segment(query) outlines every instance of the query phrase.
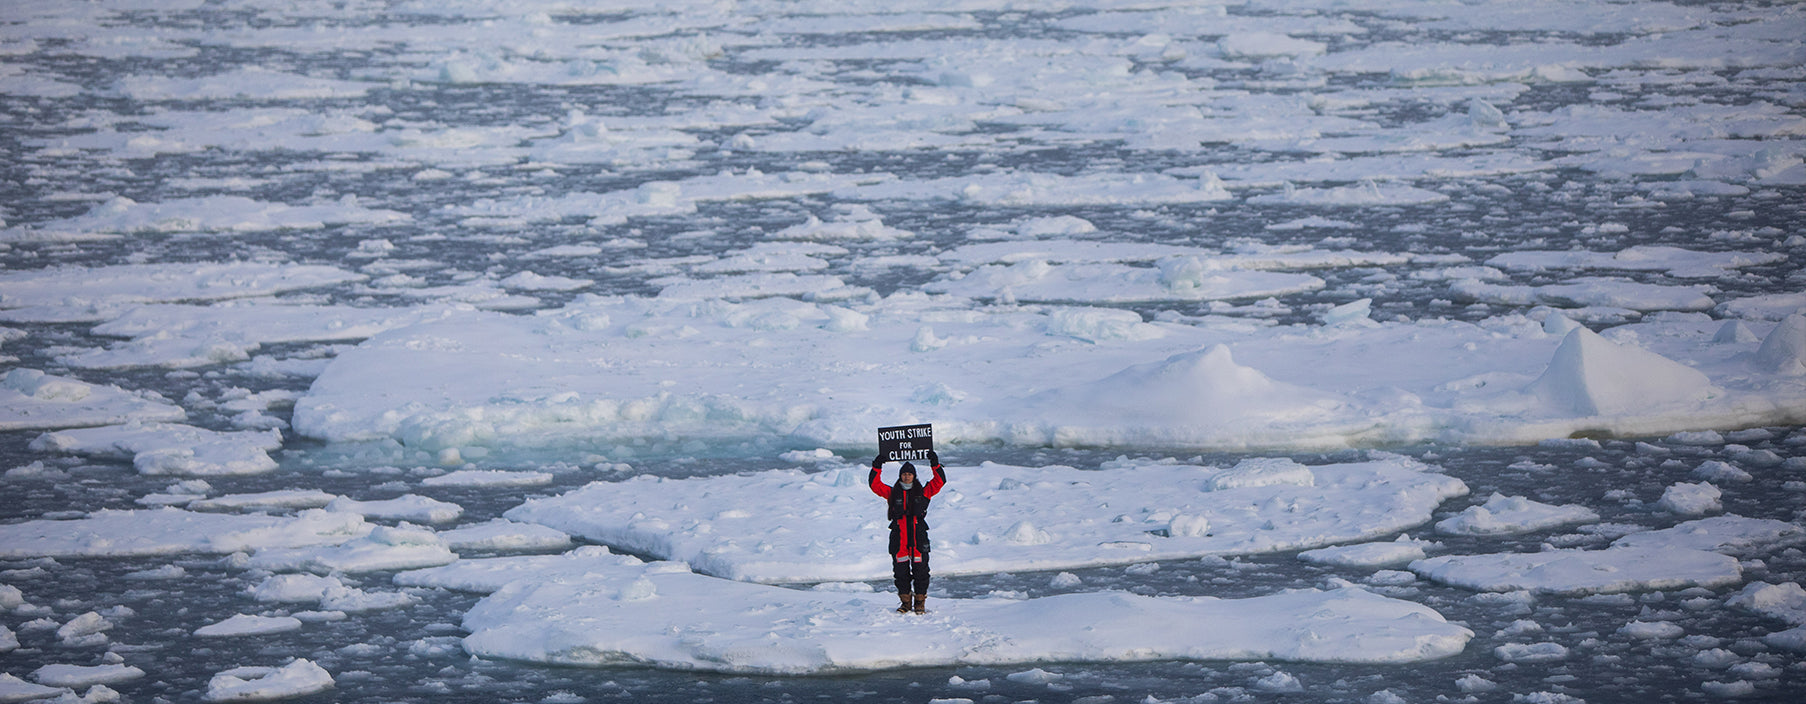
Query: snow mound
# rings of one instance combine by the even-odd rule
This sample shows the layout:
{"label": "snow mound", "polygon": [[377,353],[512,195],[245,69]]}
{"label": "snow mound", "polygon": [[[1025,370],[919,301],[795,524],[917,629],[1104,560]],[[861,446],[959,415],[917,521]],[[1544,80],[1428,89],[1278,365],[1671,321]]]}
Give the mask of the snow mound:
{"label": "snow mound", "polygon": [[1248,447],[1281,442],[1282,437],[1295,443],[1300,433],[1323,432],[1325,425],[1353,423],[1347,403],[1335,395],[1275,380],[1258,370],[1237,363],[1226,345],[1217,345],[1201,350],[1177,354],[1158,362],[1135,365],[1097,381],[1047,392],[1029,400],[1033,406],[1046,409],[1058,440],[1069,443],[1100,442],[1108,438],[1112,426],[1143,426],[1149,435],[1167,434],[1174,441],[1198,433],[1237,438]]}
{"label": "snow mound", "polygon": [[1576,328],[1565,337],[1544,372],[1527,390],[1557,413],[1587,416],[1616,416],[1646,412],[1653,407],[1696,406],[1720,393],[1703,373],[1643,349],[1616,344],[1585,328]]}
{"label": "snow mound", "polygon": [[1756,354],[1755,363],[1763,369],[1786,375],[1795,376],[1806,374],[1806,316],[1792,315],[1784,319],[1763,341]]}
{"label": "snow mound", "polygon": [[1310,468],[1287,458],[1249,458],[1239,462],[1233,467],[1216,473],[1205,481],[1204,488],[1208,491],[1267,486],[1287,485],[1309,487],[1315,485],[1315,477]]}
{"label": "snow mound", "polygon": [[[1204,659],[1385,663],[1413,662],[1458,654],[1473,634],[1426,607],[1354,589],[1302,591],[1248,599],[1227,600],[1205,597],[1146,597],[1119,591],[1069,594],[1033,599],[933,599],[929,616],[900,616],[892,612],[895,597],[887,594],[797,590],[713,579],[665,562],[646,565],[619,564],[569,579],[513,582],[484,598],[464,617],[465,649],[475,656],[578,666],[636,665],[687,670],[773,674],[828,674],[914,667],[1056,662],[1090,662]],[[907,637],[910,647],[895,647],[896,637]]]}
{"label": "snow mound", "polygon": [[[1425,523],[1442,500],[1467,493],[1465,484],[1406,458],[1389,460],[1293,468],[1288,459],[1253,465],[1281,468],[1276,477],[1308,478],[1186,492],[1174,487],[1202,487],[1224,470],[1197,466],[1128,461],[1098,471],[1061,467],[1015,467],[987,463],[975,468],[948,467],[948,484],[930,509],[936,574],[967,574],[1025,570],[1046,570],[1214,555],[1248,554],[1306,548],[1381,537]],[[617,548],[687,562],[700,572],[732,579],[763,582],[861,581],[885,578],[892,572],[884,553],[881,502],[866,488],[864,467],[810,473],[790,468],[738,476],[671,479],[643,476],[617,482],[597,482],[557,497],[530,500],[504,514],[511,520],[538,523]],[[798,511],[749,515],[740,504],[747,495],[793,496]]]}

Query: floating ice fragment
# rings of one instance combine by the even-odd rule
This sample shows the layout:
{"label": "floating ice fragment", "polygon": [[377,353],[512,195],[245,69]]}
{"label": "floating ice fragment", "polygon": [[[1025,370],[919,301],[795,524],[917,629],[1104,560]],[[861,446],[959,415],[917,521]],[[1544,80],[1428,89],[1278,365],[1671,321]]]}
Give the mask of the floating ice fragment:
{"label": "floating ice fragment", "polygon": [[236,614],[223,621],[198,628],[194,631],[194,635],[200,637],[231,637],[251,635],[260,635],[298,630],[304,625],[300,620],[292,616],[272,617]]}
{"label": "floating ice fragment", "polygon": [[334,681],[330,673],[307,659],[297,659],[281,667],[237,667],[215,674],[209,682],[205,700],[215,702],[258,701],[291,698],[323,691],[334,686]]}
{"label": "floating ice fragment", "polygon": [[1435,527],[1438,532],[1457,535],[1502,535],[1528,532],[1565,524],[1596,522],[1600,517],[1595,511],[1579,505],[1556,506],[1533,501],[1523,497],[1510,497],[1495,493],[1483,505],[1470,507],[1455,516],[1439,521]]}
{"label": "floating ice fragment", "polygon": [[1697,516],[1722,510],[1720,503],[1721,491],[1709,482],[1691,483],[1678,482],[1666,488],[1657,504],[1660,508],[1682,516]]}
{"label": "floating ice fragment", "polygon": [[1542,593],[1571,594],[1608,593],[1701,586],[1711,587],[1733,584],[1742,579],[1741,567],[1734,557],[1704,551],[1665,546],[1657,547],[1615,547],[1602,550],[1548,550],[1544,552],[1434,557],[1410,563],[1410,569],[1423,577],[1451,585],[1487,591],[1525,590]]}

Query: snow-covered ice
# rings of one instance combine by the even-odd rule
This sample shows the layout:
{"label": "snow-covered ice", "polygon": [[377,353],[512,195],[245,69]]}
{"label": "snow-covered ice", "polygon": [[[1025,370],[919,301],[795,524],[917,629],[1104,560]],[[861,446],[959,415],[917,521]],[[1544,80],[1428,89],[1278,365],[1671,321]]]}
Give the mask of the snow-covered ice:
{"label": "snow-covered ice", "polygon": [[1616,547],[1603,550],[1554,550],[1530,553],[1432,557],[1410,563],[1411,570],[1430,579],[1478,590],[1495,591],[1525,590],[1559,594],[1607,593],[1655,589],[1673,589],[1694,586],[1723,586],[1738,583],[1743,575],[1736,559],[1722,554],[1682,548],[1663,547],[1651,548]]}
{"label": "snow-covered ice", "polygon": [[1494,535],[1527,532],[1566,524],[1596,522],[1600,517],[1593,510],[1578,505],[1554,506],[1530,500],[1524,497],[1511,497],[1493,494],[1484,504],[1470,507],[1456,515],[1436,523],[1436,530],[1443,533],[1467,535]]}
{"label": "snow-covered ice", "polygon": [[[936,574],[1058,569],[1215,555],[1238,555],[1306,548],[1379,537],[1426,523],[1443,500],[1467,493],[1466,485],[1411,460],[1397,459],[1307,467],[1288,460],[1247,462],[1228,468],[1130,461],[1093,471],[1065,467],[951,466],[946,487],[934,501]],[[814,582],[880,579],[891,573],[883,552],[883,524],[873,516],[880,504],[867,488],[865,468],[843,468],[824,471],[774,470],[751,475],[672,480],[650,477],[601,482],[552,498],[531,500],[506,513],[509,519],[543,524],[593,540],[687,563],[708,575],[759,582]],[[777,496],[809,508],[778,515],[745,509],[745,496]]]}
{"label": "snow-covered ice", "polygon": [[297,659],[281,667],[255,666],[237,667],[215,674],[207,684],[205,700],[219,702],[275,700],[311,694],[333,688],[335,681],[329,672],[307,659]]}
{"label": "snow-covered ice", "polygon": [[[1185,659],[1256,659],[1383,663],[1432,659],[1458,653],[1473,633],[1420,606],[1352,588],[1329,591],[1302,591],[1243,600],[1202,597],[1152,598],[1121,592],[1096,592],[1029,599],[933,599],[934,614],[919,618],[891,613],[889,595],[810,591],[720,581],[693,573],[679,563],[634,564],[621,560],[570,579],[514,581],[484,599],[465,616],[466,648],[476,655],[570,665],[607,665],[637,662],[688,670],[804,674],[957,664]],[[895,648],[889,634],[908,636],[911,647]]]}
{"label": "snow-covered ice", "polygon": [[192,512],[168,507],[155,510],[100,510],[81,518],[65,520],[37,520],[0,525],[0,556],[119,556],[191,553],[228,553],[244,550],[339,544],[368,533],[374,528],[357,515],[313,509],[291,516],[236,515]]}

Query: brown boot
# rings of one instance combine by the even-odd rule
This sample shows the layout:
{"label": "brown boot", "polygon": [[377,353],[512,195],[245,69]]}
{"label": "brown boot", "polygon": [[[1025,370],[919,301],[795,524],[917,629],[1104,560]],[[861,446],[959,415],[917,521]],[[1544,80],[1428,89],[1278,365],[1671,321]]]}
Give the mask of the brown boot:
{"label": "brown boot", "polygon": [[899,594],[901,603],[896,610],[897,613],[909,613],[913,607],[914,601],[917,597],[911,593],[903,592]]}
{"label": "brown boot", "polygon": [[925,614],[925,604],[926,594],[914,594],[912,610],[914,614]]}

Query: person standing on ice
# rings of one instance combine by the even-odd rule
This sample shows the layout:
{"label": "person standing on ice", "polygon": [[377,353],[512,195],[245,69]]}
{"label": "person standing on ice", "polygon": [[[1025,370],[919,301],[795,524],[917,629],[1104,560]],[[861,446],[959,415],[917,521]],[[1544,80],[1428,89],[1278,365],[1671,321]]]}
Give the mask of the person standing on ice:
{"label": "person standing on ice", "polygon": [[917,481],[914,464],[903,462],[896,484],[887,486],[882,479],[883,455],[873,459],[868,483],[875,494],[887,500],[890,526],[889,553],[893,559],[893,574],[901,603],[897,613],[925,613],[925,600],[930,578],[929,565],[930,546],[925,515],[931,499],[945,484],[945,474],[936,454],[931,449],[927,454],[934,477],[925,484]]}

